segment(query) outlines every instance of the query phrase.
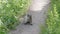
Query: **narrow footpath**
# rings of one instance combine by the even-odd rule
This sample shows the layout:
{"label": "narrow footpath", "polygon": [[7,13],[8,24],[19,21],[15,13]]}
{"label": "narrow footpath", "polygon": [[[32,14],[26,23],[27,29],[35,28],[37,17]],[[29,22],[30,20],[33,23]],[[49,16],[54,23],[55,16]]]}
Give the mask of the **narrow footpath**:
{"label": "narrow footpath", "polygon": [[[33,15],[32,19],[33,18],[33,20],[32,21],[34,21],[32,22],[33,25],[25,25],[21,23],[16,27],[16,30],[13,30],[13,31],[9,32],[9,34],[39,34],[40,33],[40,24],[43,24],[44,25],[45,22],[45,19],[46,19],[46,12],[47,12],[50,2],[49,0],[32,0],[32,3],[30,7],[29,12],[31,12],[32,15]],[[40,18],[38,19],[38,18]],[[38,21],[40,21],[38,22]],[[39,13],[39,14],[38,13]],[[37,15],[37,16],[36,16]],[[34,16],[35,16],[35,17]],[[40,16],[40,17],[39,17]],[[39,20],[40,19],[40,20]],[[34,23],[33,23],[34,22]]]}

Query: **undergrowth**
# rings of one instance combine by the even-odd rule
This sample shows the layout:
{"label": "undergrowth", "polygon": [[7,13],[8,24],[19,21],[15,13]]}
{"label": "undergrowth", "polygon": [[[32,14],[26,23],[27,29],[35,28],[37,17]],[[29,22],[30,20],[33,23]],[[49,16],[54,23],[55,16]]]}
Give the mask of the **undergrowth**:
{"label": "undergrowth", "polygon": [[[60,34],[60,0],[51,0],[51,3],[50,8],[49,8],[47,17],[46,22],[47,27],[42,29],[42,34]],[[44,31],[44,29],[45,29],[45,30]]]}
{"label": "undergrowth", "polygon": [[19,23],[19,17],[20,17],[26,13],[30,3],[30,0],[0,0],[0,34],[7,34],[7,33],[10,29],[14,29],[17,24]]}

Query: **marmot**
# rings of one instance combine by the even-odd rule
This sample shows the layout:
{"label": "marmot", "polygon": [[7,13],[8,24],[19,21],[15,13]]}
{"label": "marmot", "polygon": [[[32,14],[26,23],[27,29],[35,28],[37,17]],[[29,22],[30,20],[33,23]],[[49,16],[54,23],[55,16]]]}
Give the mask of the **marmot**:
{"label": "marmot", "polygon": [[25,23],[23,24],[28,25],[26,24],[32,25],[32,16],[31,15],[27,15],[24,17],[24,21]]}

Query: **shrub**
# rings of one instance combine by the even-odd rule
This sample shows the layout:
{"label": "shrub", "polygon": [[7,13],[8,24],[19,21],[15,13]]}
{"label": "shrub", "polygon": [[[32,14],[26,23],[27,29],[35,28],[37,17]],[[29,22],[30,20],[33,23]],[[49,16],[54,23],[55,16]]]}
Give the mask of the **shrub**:
{"label": "shrub", "polygon": [[14,29],[14,28],[19,21],[18,20],[20,16],[24,15],[27,11],[28,5],[29,7],[30,0],[0,0],[0,32],[1,34],[5,34],[9,29]]}
{"label": "shrub", "polygon": [[48,11],[48,16],[47,14],[48,17],[46,21],[47,27],[45,30],[45,32],[43,29],[44,32],[41,33],[45,34],[43,33],[48,34],[60,34],[60,9],[59,11],[60,5],[60,0],[51,0],[51,6]]}

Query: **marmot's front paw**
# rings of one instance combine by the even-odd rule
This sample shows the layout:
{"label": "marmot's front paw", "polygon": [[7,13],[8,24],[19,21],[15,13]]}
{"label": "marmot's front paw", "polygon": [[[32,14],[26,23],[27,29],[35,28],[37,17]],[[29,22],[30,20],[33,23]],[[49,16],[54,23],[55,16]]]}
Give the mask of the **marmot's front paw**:
{"label": "marmot's front paw", "polygon": [[24,23],[24,25],[32,25],[34,24],[28,23]]}

